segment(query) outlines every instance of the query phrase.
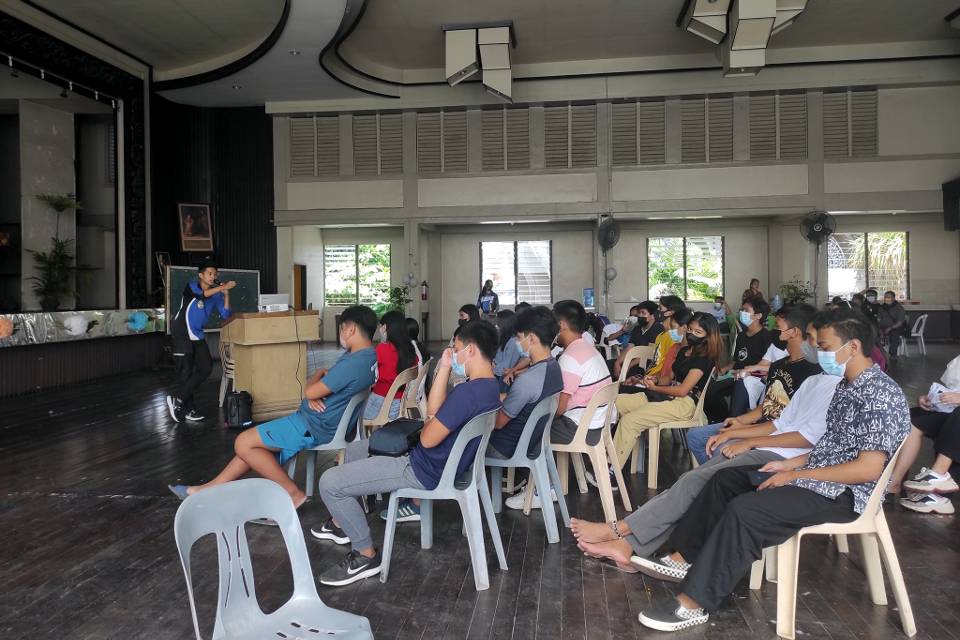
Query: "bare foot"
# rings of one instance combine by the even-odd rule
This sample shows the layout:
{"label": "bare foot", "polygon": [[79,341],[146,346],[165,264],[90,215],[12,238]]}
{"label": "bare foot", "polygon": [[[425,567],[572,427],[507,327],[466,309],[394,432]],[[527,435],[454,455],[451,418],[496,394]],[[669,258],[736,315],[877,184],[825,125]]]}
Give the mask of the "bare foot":
{"label": "bare foot", "polygon": [[610,541],[617,539],[610,527],[609,523],[604,522],[600,523],[571,518],[571,529],[574,535],[578,540],[589,543],[596,543]]}
{"label": "bare foot", "polygon": [[609,559],[615,562],[619,569],[632,573],[637,569],[631,565],[630,558],[633,552],[631,546],[626,542],[622,540],[617,540],[595,543],[590,543],[580,540],[577,545],[585,555],[596,558],[602,558]]}

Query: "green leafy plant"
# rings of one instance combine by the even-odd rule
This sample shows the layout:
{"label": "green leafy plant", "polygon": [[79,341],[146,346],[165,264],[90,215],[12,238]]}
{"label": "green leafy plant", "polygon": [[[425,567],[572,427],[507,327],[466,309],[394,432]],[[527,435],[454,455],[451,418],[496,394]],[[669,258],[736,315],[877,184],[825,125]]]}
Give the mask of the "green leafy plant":
{"label": "green leafy plant", "polygon": [[787,282],[781,285],[779,292],[783,300],[784,304],[794,304],[806,302],[813,298],[812,285],[811,281],[801,281],[796,274],[793,280]]}
{"label": "green leafy plant", "polygon": [[46,311],[55,310],[59,307],[61,298],[70,296],[74,294],[71,282],[76,271],[75,257],[71,250],[73,243],[71,239],[64,240],[59,237],[60,218],[62,213],[69,209],[81,209],[81,204],[73,194],[47,194],[35,195],[37,200],[46,204],[55,210],[57,219],[55,236],[51,238],[51,247],[48,252],[29,250],[34,259],[38,275],[30,278],[34,283],[32,288],[33,292],[40,302],[42,309]]}
{"label": "green leafy plant", "polygon": [[37,200],[46,204],[52,208],[59,214],[69,209],[74,209],[78,210],[82,208],[81,203],[76,198],[74,194],[51,194],[39,194],[35,196]]}

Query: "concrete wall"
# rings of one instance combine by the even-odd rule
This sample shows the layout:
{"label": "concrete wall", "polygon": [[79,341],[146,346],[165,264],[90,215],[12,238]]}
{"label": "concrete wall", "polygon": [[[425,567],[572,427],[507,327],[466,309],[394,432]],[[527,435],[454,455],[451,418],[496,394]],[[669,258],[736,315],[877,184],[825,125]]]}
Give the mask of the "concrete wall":
{"label": "concrete wall", "polygon": [[[49,206],[36,200],[35,195],[47,193],[76,193],[74,159],[75,138],[73,114],[22,99],[19,104],[22,237],[22,309],[37,310],[41,307],[32,290],[32,282],[27,279],[35,275],[34,260],[29,250],[49,251],[52,236],[57,234],[57,214]],[[60,216],[59,238],[76,240],[76,213],[71,209]],[[75,299],[61,299],[60,309],[75,308]]]}

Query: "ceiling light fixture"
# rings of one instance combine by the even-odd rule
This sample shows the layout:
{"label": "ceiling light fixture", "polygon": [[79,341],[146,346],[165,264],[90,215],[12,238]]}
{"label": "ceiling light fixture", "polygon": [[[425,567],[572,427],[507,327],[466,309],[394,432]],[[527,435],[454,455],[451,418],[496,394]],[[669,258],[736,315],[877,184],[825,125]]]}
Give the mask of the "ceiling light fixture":
{"label": "ceiling light fixture", "polygon": [[301,53],[301,51],[296,49],[292,49],[288,51],[289,55],[294,56],[299,56]]}
{"label": "ceiling light fixture", "polygon": [[773,28],[770,35],[775,35],[792,24],[795,20],[805,9],[807,4],[807,0],[777,0],[776,7],[776,16]]}
{"label": "ceiling light fixture", "polygon": [[727,29],[727,14],[729,10],[731,0],[693,0],[688,4],[687,9],[678,22],[678,26],[715,44],[719,44],[725,37]]}
{"label": "ceiling light fixture", "polygon": [[755,76],[765,65],[765,52],[777,14],[776,0],[737,0],[730,11],[729,18],[730,32],[721,46],[721,60],[724,65],[724,77]]}
{"label": "ceiling light fixture", "polygon": [[242,89],[242,85],[234,84],[233,86],[232,84],[232,89],[237,90],[238,90]]}
{"label": "ceiling light fixture", "polygon": [[477,29],[464,28],[445,31],[445,73],[447,81],[452,87],[479,72],[479,65],[477,57]]}
{"label": "ceiling light fixture", "polygon": [[482,80],[485,90],[506,102],[512,102],[512,74],[510,49],[516,47],[512,21],[446,25],[441,27],[445,35],[445,75],[448,83],[453,86],[475,75],[482,69]]}
{"label": "ceiling light fixture", "polygon": [[496,27],[492,28],[479,29],[477,36],[482,68],[482,81],[487,92],[506,102],[512,102],[512,73],[510,55],[510,48],[511,40],[509,27]]}

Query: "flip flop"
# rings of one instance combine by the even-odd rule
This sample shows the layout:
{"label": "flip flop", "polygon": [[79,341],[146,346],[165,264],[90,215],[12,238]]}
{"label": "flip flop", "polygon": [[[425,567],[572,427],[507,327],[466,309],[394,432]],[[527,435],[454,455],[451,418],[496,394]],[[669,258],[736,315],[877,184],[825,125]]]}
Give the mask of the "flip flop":
{"label": "flip flop", "polygon": [[640,568],[635,566],[631,563],[624,567],[619,563],[607,557],[590,553],[583,551],[584,555],[601,561],[605,564],[611,565],[623,573],[631,574],[641,572]]}

